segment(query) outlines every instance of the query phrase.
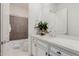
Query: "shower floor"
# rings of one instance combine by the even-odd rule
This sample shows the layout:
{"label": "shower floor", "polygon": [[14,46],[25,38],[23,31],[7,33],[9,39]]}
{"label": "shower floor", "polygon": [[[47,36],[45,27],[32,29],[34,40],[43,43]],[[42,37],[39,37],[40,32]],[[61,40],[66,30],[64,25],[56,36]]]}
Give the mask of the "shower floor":
{"label": "shower floor", "polygon": [[19,40],[11,41],[2,45],[2,55],[5,56],[28,56],[28,40],[26,39],[21,39],[23,40]]}

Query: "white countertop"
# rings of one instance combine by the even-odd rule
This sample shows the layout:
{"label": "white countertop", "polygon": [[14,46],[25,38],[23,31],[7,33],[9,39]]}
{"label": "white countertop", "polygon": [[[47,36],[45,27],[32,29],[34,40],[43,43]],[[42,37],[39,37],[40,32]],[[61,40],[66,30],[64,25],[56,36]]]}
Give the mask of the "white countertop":
{"label": "white countertop", "polygon": [[[72,39],[69,39],[72,37],[67,36],[69,37],[64,36],[66,37],[62,36],[58,36],[54,37],[54,38],[47,35],[46,36],[34,35],[33,36],[38,38],[44,41],[46,41],[50,43],[57,44],[64,47],[71,49],[75,51],[78,51],[79,53],[79,40],[76,40],[76,38]],[[77,37],[77,39],[78,39],[78,38]]]}

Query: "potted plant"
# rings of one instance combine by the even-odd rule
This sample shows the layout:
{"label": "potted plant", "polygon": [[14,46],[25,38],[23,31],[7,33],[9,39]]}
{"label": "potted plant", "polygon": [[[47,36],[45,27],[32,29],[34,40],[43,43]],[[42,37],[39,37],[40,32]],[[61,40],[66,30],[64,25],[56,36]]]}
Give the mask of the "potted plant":
{"label": "potted plant", "polygon": [[48,24],[45,20],[45,22],[40,21],[35,28],[38,28],[39,34],[44,35],[49,32],[47,30],[48,28]]}

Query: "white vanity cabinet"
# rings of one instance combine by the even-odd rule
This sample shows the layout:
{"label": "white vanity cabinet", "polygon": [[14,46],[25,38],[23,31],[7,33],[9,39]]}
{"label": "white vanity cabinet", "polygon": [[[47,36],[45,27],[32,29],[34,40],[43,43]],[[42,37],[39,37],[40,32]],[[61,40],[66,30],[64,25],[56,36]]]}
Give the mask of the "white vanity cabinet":
{"label": "white vanity cabinet", "polygon": [[[76,54],[77,52],[74,51],[74,50],[69,49],[60,45],[58,45],[52,42],[52,43],[48,41],[47,40],[50,40],[50,38],[49,39],[47,38],[47,40],[44,39],[44,37],[41,38],[34,36],[31,37],[31,43],[32,43],[31,48],[32,48],[32,54],[33,56],[78,56],[78,54]],[[51,38],[54,39],[54,38]],[[43,39],[44,39],[44,40]]]}

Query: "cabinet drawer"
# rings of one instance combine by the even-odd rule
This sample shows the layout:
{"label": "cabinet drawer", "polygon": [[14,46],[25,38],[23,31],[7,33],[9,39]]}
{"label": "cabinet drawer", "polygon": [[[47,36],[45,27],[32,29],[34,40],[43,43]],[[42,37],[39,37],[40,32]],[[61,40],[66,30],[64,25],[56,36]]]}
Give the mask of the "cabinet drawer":
{"label": "cabinet drawer", "polygon": [[74,53],[64,49],[56,46],[52,46],[50,49],[50,54],[52,54],[52,53],[56,55],[57,56],[75,56],[75,54]]}

